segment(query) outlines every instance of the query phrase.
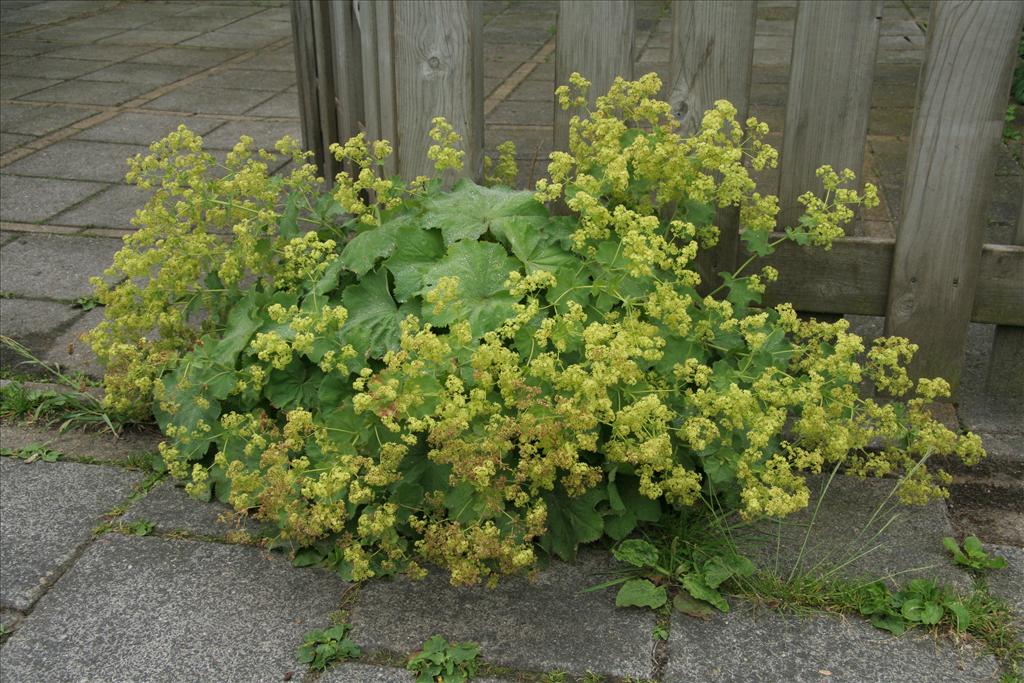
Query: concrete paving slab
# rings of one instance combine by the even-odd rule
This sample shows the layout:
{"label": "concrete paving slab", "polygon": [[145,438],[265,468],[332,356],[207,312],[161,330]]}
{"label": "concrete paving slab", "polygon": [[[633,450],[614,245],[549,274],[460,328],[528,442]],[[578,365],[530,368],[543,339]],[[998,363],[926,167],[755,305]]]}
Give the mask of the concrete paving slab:
{"label": "concrete paving slab", "polygon": [[256,90],[278,92],[295,84],[296,76],[294,72],[278,71],[263,71],[239,68],[226,70],[203,79],[201,83],[202,87],[211,87],[238,90]]}
{"label": "concrete paving slab", "polygon": [[895,480],[865,480],[837,475],[830,484],[816,516],[814,510],[826,482],[826,476],[816,477],[810,481],[811,501],[808,508],[783,519],[781,523],[765,522],[754,527],[763,545],[749,554],[760,567],[787,577],[796,566],[798,573],[820,574],[845,565],[834,574],[851,578],[868,577],[888,578],[901,585],[914,578],[930,577],[967,590],[971,585],[970,577],[954,565],[942,545],[942,537],[954,535],[945,504],[939,500],[923,507],[900,505],[895,495],[889,499]]}
{"label": "concrete paving slab", "polygon": [[60,573],[81,546],[90,540],[93,528],[104,514],[123,500],[143,477],[140,473],[112,467],[66,462],[47,463],[39,461],[27,464],[14,458],[4,457],[0,459],[0,535],[3,539],[0,554],[0,606],[23,611],[29,608]]}
{"label": "concrete paving slab", "polygon": [[233,509],[216,501],[205,502],[192,498],[183,488],[176,486],[173,481],[163,481],[129,509],[119,520],[128,523],[138,520],[146,520],[154,523],[159,533],[184,532],[194,535],[212,537],[223,537],[229,533],[241,529],[254,535],[259,532],[259,524],[247,517],[240,523],[220,521],[224,513],[233,514]]}
{"label": "concrete paving slab", "polygon": [[263,91],[229,90],[204,87],[200,84],[190,84],[148,102],[144,107],[151,110],[164,110],[191,113],[226,114],[242,114],[268,99],[271,94]]}
{"label": "concrete paving slab", "polygon": [[503,581],[497,588],[449,586],[448,575],[434,572],[420,582],[402,578],[391,581],[371,582],[364,586],[351,612],[352,638],[365,649],[412,652],[434,633],[455,641],[473,640],[481,645],[482,659],[500,665],[535,670],[587,671],[620,676],[650,677],[652,671],[650,634],[656,619],[650,610],[615,608],[613,590],[583,593],[584,588],[601,583],[613,562],[603,553],[586,551],[575,565],[556,563],[530,584],[520,578]]}
{"label": "concrete paving slab", "polygon": [[275,681],[304,679],[304,667],[295,660],[295,650],[308,630],[326,627],[346,585],[334,575],[316,569],[293,569],[285,559],[251,547],[109,534],[94,542],[37,606],[0,652],[0,661],[9,682],[127,680],[176,681]]}
{"label": "concrete paving slab", "polygon": [[204,146],[210,149],[230,149],[238,143],[240,135],[247,135],[253,138],[256,147],[265,149],[273,150],[275,143],[287,134],[297,140],[301,140],[301,125],[296,121],[230,121],[210,133],[203,135]]}
{"label": "concrete paving slab", "polygon": [[184,116],[159,112],[146,113],[138,112],[124,112],[98,125],[82,131],[73,139],[132,144],[147,146],[177,129],[180,124],[184,124],[195,133],[203,135],[223,124],[223,119],[205,116]]}
{"label": "concrete paving slab", "polygon": [[81,77],[82,80],[147,84],[153,88],[176,82],[202,69],[202,67],[190,66],[129,63],[125,62],[108,66],[91,72]]}
{"label": "concrete paving slab", "polygon": [[81,60],[91,60],[107,62],[113,61],[115,62],[133,58],[154,50],[151,46],[128,46],[87,44],[83,45],[60,46],[49,54],[54,57]]}
{"label": "concrete paving slab", "polygon": [[132,229],[131,221],[136,211],[144,206],[151,193],[129,185],[113,185],[97,195],[54,217],[52,223],[62,225]]}
{"label": "concrete paving slab", "polygon": [[214,66],[242,54],[244,50],[209,48],[170,47],[153,50],[133,58],[131,62],[180,65],[190,65],[208,67]]}
{"label": "concrete paving slab", "polygon": [[[358,663],[346,663],[331,667],[317,678],[317,683],[409,683],[414,680],[415,674],[403,668],[378,666]],[[499,679],[491,677],[481,677],[477,676],[472,679],[473,683],[512,683],[507,679]]]}
{"label": "concrete paving slab", "polygon": [[203,32],[220,28],[234,20],[225,18],[217,19],[205,17],[167,16],[160,19],[152,23],[152,27],[164,30],[171,30]]}
{"label": "concrete paving slab", "polygon": [[181,45],[191,47],[232,48],[244,51],[262,48],[283,38],[287,34],[257,34],[228,32],[222,28],[217,30],[205,33],[198,36],[182,42]]}
{"label": "concrete paving slab", "polygon": [[104,370],[89,345],[81,338],[84,334],[96,327],[103,318],[103,310],[99,307],[87,312],[59,335],[40,358],[49,363],[55,363],[65,370],[99,379],[103,377]]}
{"label": "concrete paving slab", "polygon": [[38,55],[54,51],[62,46],[43,42],[27,37],[9,37],[0,42],[0,55],[11,56],[29,56]]}
{"label": "concrete paving slab", "polygon": [[103,62],[87,61],[50,57],[33,57],[20,60],[4,65],[5,76],[13,76],[27,78],[36,77],[41,74],[45,74],[48,79],[71,79],[91,72],[103,67]]}
{"label": "concrete paving slab", "polygon": [[292,117],[297,118],[299,114],[298,98],[296,94],[292,92],[286,92],[274,96],[246,112],[248,114],[255,116],[284,117]]}
{"label": "concrete paving slab", "polygon": [[107,431],[85,431],[73,429],[60,433],[56,427],[52,428],[43,423],[32,423],[3,420],[0,424],[0,447],[18,450],[33,444],[40,444],[60,452],[69,458],[86,458],[102,462],[124,464],[134,459],[143,460],[142,456],[155,453],[162,436],[154,430],[126,430],[118,437]]}
{"label": "concrete paving slab", "polygon": [[5,167],[6,172],[18,175],[102,182],[120,182],[128,171],[127,160],[137,154],[147,152],[146,148],[141,146],[76,140],[63,140]]}
{"label": "concrete paving slab", "polygon": [[197,31],[170,30],[148,26],[144,28],[139,28],[130,30],[99,40],[96,44],[107,45],[139,45],[156,47],[174,45],[201,34]]}
{"label": "concrete paving slab", "polygon": [[51,86],[25,95],[24,99],[35,101],[87,104],[107,106],[113,106],[121,104],[138,96],[152,89],[150,85],[135,83],[111,83],[95,81],[75,80]]}
{"label": "concrete paving slab", "polygon": [[991,655],[981,656],[979,652],[955,647],[950,641],[939,641],[927,634],[911,632],[898,639],[858,618],[841,620],[832,616],[787,616],[743,604],[726,615],[718,614],[706,621],[673,614],[668,646],[669,658],[662,679],[665,683],[696,681],[711,683],[759,683],[763,681],[785,681],[793,683],[893,683],[932,683],[936,681],[995,682],[999,676],[997,663]]}
{"label": "concrete paving slab", "polygon": [[281,49],[262,52],[240,64],[242,68],[270,71],[277,71],[294,72],[295,68],[294,59],[294,52],[291,45]]}
{"label": "concrete paving slab", "polygon": [[88,278],[100,275],[113,261],[113,255],[122,247],[122,241],[114,238],[87,237],[41,234],[26,234],[18,240],[4,247],[0,254],[0,290],[25,296],[48,297],[70,301],[93,292]]}
{"label": "concrete paving slab", "polygon": [[41,136],[72,124],[99,112],[90,109],[57,105],[43,105],[11,102],[0,108],[0,130],[5,132]]}
{"label": "concrete paving slab", "polygon": [[35,136],[18,134],[12,133],[0,132],[0,154],[1,154],[16,148],[22,146],[35,139]]}
{"label": "concrete paving slab", "polygon": [[0,624],[5,632],[9,633],[16,629],[24,617],[21,613],[14,610],[9,610],[5,608],[0,608]]}
{"label": "concrete paving slab", "polygon": [[12,99],[24,96],[28,94],[36,92],[61,83],[60,79],[31,78],[25,77],[5,76],[0,81],[0,92],[5,99]]}
{"label": "concrete paving slab", "polygon": [[1024,629],[1024,548],[1014,546],[985,544],[988,552],[993,552],[1006,558],[1008,564],[1006,568],[989,572],[987,578],[990,594],[1006,601],[1015,615],[1018,628]]}
{"label": "concrete paving slab", "polygon": [[[40,301],[12,298],[0,299],[0,333],[17,340],[24,345],[39,358],[50,348],[55,337],[81,315],[80,311],[73,309],[67,304],[49,301]],[[30,372],[32,368],[22,364],[25,359],[3,345],[0,349],[0,367]],[[4,252],[0,251],[0,261]]]}
{"label": "concrete paving slab", "polygon": [[42,221],[102,190],[106,186],[101,183],[26,177],[11,175],[0,175],[0,219],[7,221],[33,223]]}

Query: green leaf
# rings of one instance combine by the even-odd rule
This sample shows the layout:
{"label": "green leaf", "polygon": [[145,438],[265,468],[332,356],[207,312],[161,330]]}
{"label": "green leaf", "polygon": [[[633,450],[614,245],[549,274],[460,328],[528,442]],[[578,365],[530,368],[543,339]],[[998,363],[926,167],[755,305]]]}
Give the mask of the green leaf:
{"label": "green leaf", "polygon": [[343,249],[340,256],[340,260],[344,267],[362,276],[374,268],[378,260],[390,256],[396,247],[396,233],[397,223],[386,223],[356,235]]}
{"label": "green leaf", "polygon": [[729,604],[718,590],[707,585],[699,575],[690,573],[683,577],[683,586],[693,598],[709,603],[717,608],[724,613],[729,612]]}
{"label": "green leaf", "polygon": [[407,314],[415,314],[415,309],[406,305],[400,308],[396,304],[389,291],[387,272],[382,269],[362,277],[359,283],[348,287],[343,291],[342,300],[348,312],[348,318],[341,332],[344,340],[352,345],[362,357],[381,358],[387,350],[397,349],[400,339],[400,322]]}
{"label": "green leaf", "polygon": [[431,304],[424,304],[423,319],[435,325],[446,326],[458,321],[465,320],[469,322],[474,336],[478,337],[498,327],[514,313],[515,298],[508,293],[504,285],[510,272],[519,270],[519,263],[509,257],[501,245],[487,242],[461,241],[451,246],[445,258],[428,270],[424,278],[425,290],[433,288],[442,277],[457,277],[459,281],[457,297],[438,312]]}
{"label": "green leaf", "polygon": [[702,619],[707,619],[713,616],[714,612],[708,603],[696,599],[684,592],[680,592],[673,597],[673,606],[676,611],[689,616]]}
{"label": "green leaf", "polygon": [[616,607],[630,607],[628,606],[659,608],[667,602],[667,594],[665,588],[661,586],[655,586],[651,581],[644,579],[632,579],[621,586],[616,596]]}
{"label": "green leaf", "polygon": [[740,236],[745,245],[748,252],[755,255],[763,257],[772,253],[774,249],[770,244],[770,231],[748,228],[741,231]]}
{"label": "green leaf", "polygon": [[228,316],[226,326],[210,355],[211,359],[223,366],[233,368],[241,351],[245,349],[254,333],[262,325],[262,321],[253,318],[253,313],[256,307],[254,297],[249,295],[239,300],[232,308]]}
{"label": "green leaf", "polygon": [[906,623],[901,617],[888,614],[877,614],[871,617],[871,623],[877,628],[888,631],[893,634],[898,636],[903,634],[907,628]]}
{"label": "green leaf", "polygon": [[383,264],[394,276],[394,294],[396,299],[401,302],[407,301],[422,289],[424,276],[445,254],[444,243],[440,231],[423,229],[410,225],[403,225],[396,232],[396,244],[394,252]]}
{"label": "green leaf", "polygon": [[656,566],[659,558],[659,553],[657,548],[648,542],[640,539],[629,539],[622,542],[613,549],[612,553],[614,558],[620,562],[643,568]]}
{"label": "green leaf", "polygon": [[971,621],[971,616],[967,607],[961,601],[948,601],[943,606],[953,614],[956,622],[955,626],[956,630],[962,632],[969,628]]}
{"label": "green leaf", "polygon": [[436,196],[424,203],[426,213],[423,219],[427,227],[440,228],[447,246],[464,239],[474,240],[493,228],[500,230],[507,226],[507,218],[529,216],[547,219],[548,210],[534,198],[532,192],[511,190],[506,188],[486,188],[467,181],[462,181],[450,192]]}
{"label": "green leaf", "polygon": [[578,544],[592,542],[601,537],[604,527],[602,516],[595,508],[601,502],[606,499],[606,491],[597,488],[591,489],[581,496],[570,499],[560,486],[555,492],[545,493],[543,497],[548,509],[548,531],[541,539],[541,545],[547,552],[556,554],[565,561],[574,561]]}
{"label": "green leaf", "polygon": [[501,228],[501,236],[509,245],[514,255],[525,265],[527,273],[539,270],[555,272],[564,267],[574,271],[580,267],[580,262],[574,255],[559,244],[557,238],[546,235],[543,229],[545,222],[532,218],[513,217],[507,220]]}
{"label": "green leaf", "polygon": [[729,292],[726,298],[734,307],[734,316],[738,318],[745,316],[751,302],[760,303],[762,298],[760,293],[755,291],[750,288],[750,277],[744,277],[734,278],[729,272],[720,272],[719,275],[723,280],[724,286],[728,288]]}
{"label": "green leaf", "polygon": [[279,234],[284,238],[289,240],[299,236],[298,225],[298,200],[301,193],[292,191],[289,195],[279,221]]}
{"label": "green leaf", "polygon": [[633,531],[637,525],[637,517],[632,511],[626,510],[616,515],[609,515],[604,518],[604,533],[612,539],[617,540],[623,539]]}
{"label": "green leaf", "polygon": [[275,369],[271,371],[262,394],[268,399],[273,406],[282,409],[311,405],[316,397],[321,382],[324,376],[323,372],[317,367],[309,365],[298,358],[294,359],[282,370]]}
{"label": "green leaf", "polygon": [[292,561],[293,566],[298,567],[302,567],[315,566],[321,563],[323,559],[323,554],[318,550],[314,548],[305,548],[298,551]]}

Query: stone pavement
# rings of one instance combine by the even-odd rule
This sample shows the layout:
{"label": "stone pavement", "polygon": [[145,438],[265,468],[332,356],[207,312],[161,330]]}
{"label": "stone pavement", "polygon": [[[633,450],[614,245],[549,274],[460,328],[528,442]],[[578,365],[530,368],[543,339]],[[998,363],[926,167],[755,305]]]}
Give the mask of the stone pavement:
{"label": "stone pavement", "polygon": [[[733,612],[705,621],[673,615],[666,642],[653,636],[658,617],[649,611],[614,608],[613,591],[581,592],[602,581],[611,563],[604,551],[585,551],[576,565],[555,564],[530,585],[516,579],[491,589],[451,588],[439,573],[421,582],[377,581],[356,588],[321,570],[292,568],[283,557],[239,542],[237,529],[220,521],[220,506],[198,502],[144,469],[159,437],[138,432],[116,439],[93,433],[59,433],[41,424],[0,424],[0,447],[16,451],[39,443],[63,454],[56,463],[0,457],[0,677],[5,681],[411,681],[402,661],[432,634],[479,642],[486,668],[480,680],[580,680],[589,673],[612,680],[709,681],[981,681],[998,679],[998,663],[975,646],[915,633],[896,639],[861,622],[823,615],[796,617],[736,600]],[[72,306],[90,291],[87,279],[108,265],[145,194],[122,182],[125,159],[183,122],[203,135],[208,147],[223,155],[244,132],[263,145],[299,130],[288,7],[281,1],[3,0],[0,17],[0,328],[44,358],[91,375],[100,371],[78,337],[103,315]],[[957,420],[982,434],[993,458],[976,472],[957,472],[952,504],[909,510],[887,530],[885,547],[855,569],[906,579],[917,571],[967,588],[971,582],[939,550],[942,535],[975,533],[1010,559],[1011,568],[991,577],[991,591],[1009,601],[1024,621],[1024,410],[990,399],[984,392],[985,360],[993,329],[975,325]],[[519,146],[522,183],[539,178],[550,146],[554,2],[501,2],[485,6],[486,147],[510,138]],[[864,234],[892,236],[899,203],[917,70],[923,54],[927,2],[886,2],[865,172],[880,183],[886,201],[862,223]],[[759,2],[752,108],[776,129],[783,123],[794,8],[790,2]],[[342,608],[365,655],[361,661],[310,673],[294,659],[304,632],[327,626]],[[813,528],[810,558],[848,541],[851,519],[865,519],[881,494],[876,487],[845,487],[835,489],[829,515]],[[1020,207],[1022,169],[1013,149],[1003,150],[989,208],[988,241],[1006,241]],[[638,2],[638,71],[667,71],[669,25],[663,2]],[[780,555],[762,558],[786,572],[793,562],[793,542],[785,541]],[[128,526],[143,521],[153,524],[150,535],[134,536]],[[880,321],[855,319],[866,335],[877,334]],[[6,351],[0,360],[8,371],[16,361]]]}

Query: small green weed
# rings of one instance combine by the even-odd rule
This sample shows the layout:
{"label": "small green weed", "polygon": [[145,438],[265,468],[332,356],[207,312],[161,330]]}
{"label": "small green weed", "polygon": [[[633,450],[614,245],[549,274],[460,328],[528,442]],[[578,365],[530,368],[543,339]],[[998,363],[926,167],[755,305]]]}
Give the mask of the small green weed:
{"label": "small green weed", "polygon": [[410,658],[406,668],[417,674],[416,683],[464,683],[472,679],[478,667],[477,659],[480,649],[476,643],[449,643],[443,636],[435,635],[425,642],[421,651]]}
{"label": "small green weed", "polygon": [[135,536],[146,536],[152,533],[155,527],[154,523],[145,519],[141,519],[124,526],[125,531]]}
{"label": "small green weed", "polygon": [[77,298],[73,301],[72,306],[73,308],[80,309],[84,311],[89,311],[101,305],[94,295],[90,295]]}
{"label": "small green weed", "polygon": [[26,463],[30,463],[39,460],[46,462],[56,462],[63,454],[59,451],[48,448],[45,444],[31,443],[19,449],[4,448],[0,449],[0,456],[14,457],[19,459],[23,459]]}
{"label": "small green weed", "polygon": [[991,555],[985,551],[980,540],[975,536],[971,535],[964,540],[962,548],[952,537],[943,537],[943,545],[952,555],[955,563],[977,571],[981,571],[993,569],[1001,569],[1007,567],[1007,562],[1004,557],[997,555]]}
{"label": "small green weed", "polygon": [[323,630],[312,630],[305,635],[304,641],[297,651],[297,658],[301,663],[308,664],[311,668],[321,671],[325,670],[331,663],[339,660],[357,658],[362,654],[361,649],[347,637],[352,626],[345,624],[339,624]]}

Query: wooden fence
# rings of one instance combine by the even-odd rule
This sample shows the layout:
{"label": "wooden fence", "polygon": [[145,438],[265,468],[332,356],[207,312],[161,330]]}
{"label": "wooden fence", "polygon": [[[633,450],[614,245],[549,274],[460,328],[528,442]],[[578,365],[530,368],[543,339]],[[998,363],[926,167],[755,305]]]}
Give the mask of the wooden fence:
{"label": "wooden fence", "polygon": [[[995,0],[945,0],[934,4],[928,25],[926,59],[920,73],[898,238],[845,237],[829,253],[786,244],[771,259],[783,274],[768,294],[808,312],[886,316],[886,333],[908,337],[922,347],[912,370],[917,374],[943,376],[958,384],[969,321],[999,324],[991,359],[992,388],[1024,393],[1024,212],[1013,245],[982,244],[988,180],[992,177],[1024,11],[1024,3]],[[327,178],[337,171],[325,147],[365,129],[369,137],[393,140],[396,150],[390,171],[409,177],[430,172],[425,136],[433,116],[445,116],[463,138],[467,151],[466,174],[478,177],[481,170],[484,108],[481,6],[472,0],[295,0],[292,6],[304,143],[315,152]],[[795,220],[798,193],[817,184],[813,171],[822,164],[862,170],[883,1],[806,1],[798,3],[780,167],[781,224]],[[749,101],[756,11],[754,2],[719,0],[672,3],[672,38],[668,90],[670,102],[686,129],[718,98],[730,99],[744,117]],[[565,83],[573,70],[593,80],[592,94],[605,91],[615,76],[633,77],[634,11],[631,0],[560,0],[555,61],[556,83]],[[722,267],[734,262],[738,242],[736,217],[723,216]],[[567,138],[567,116],[554,112],[554,145],[563,149]]]}

